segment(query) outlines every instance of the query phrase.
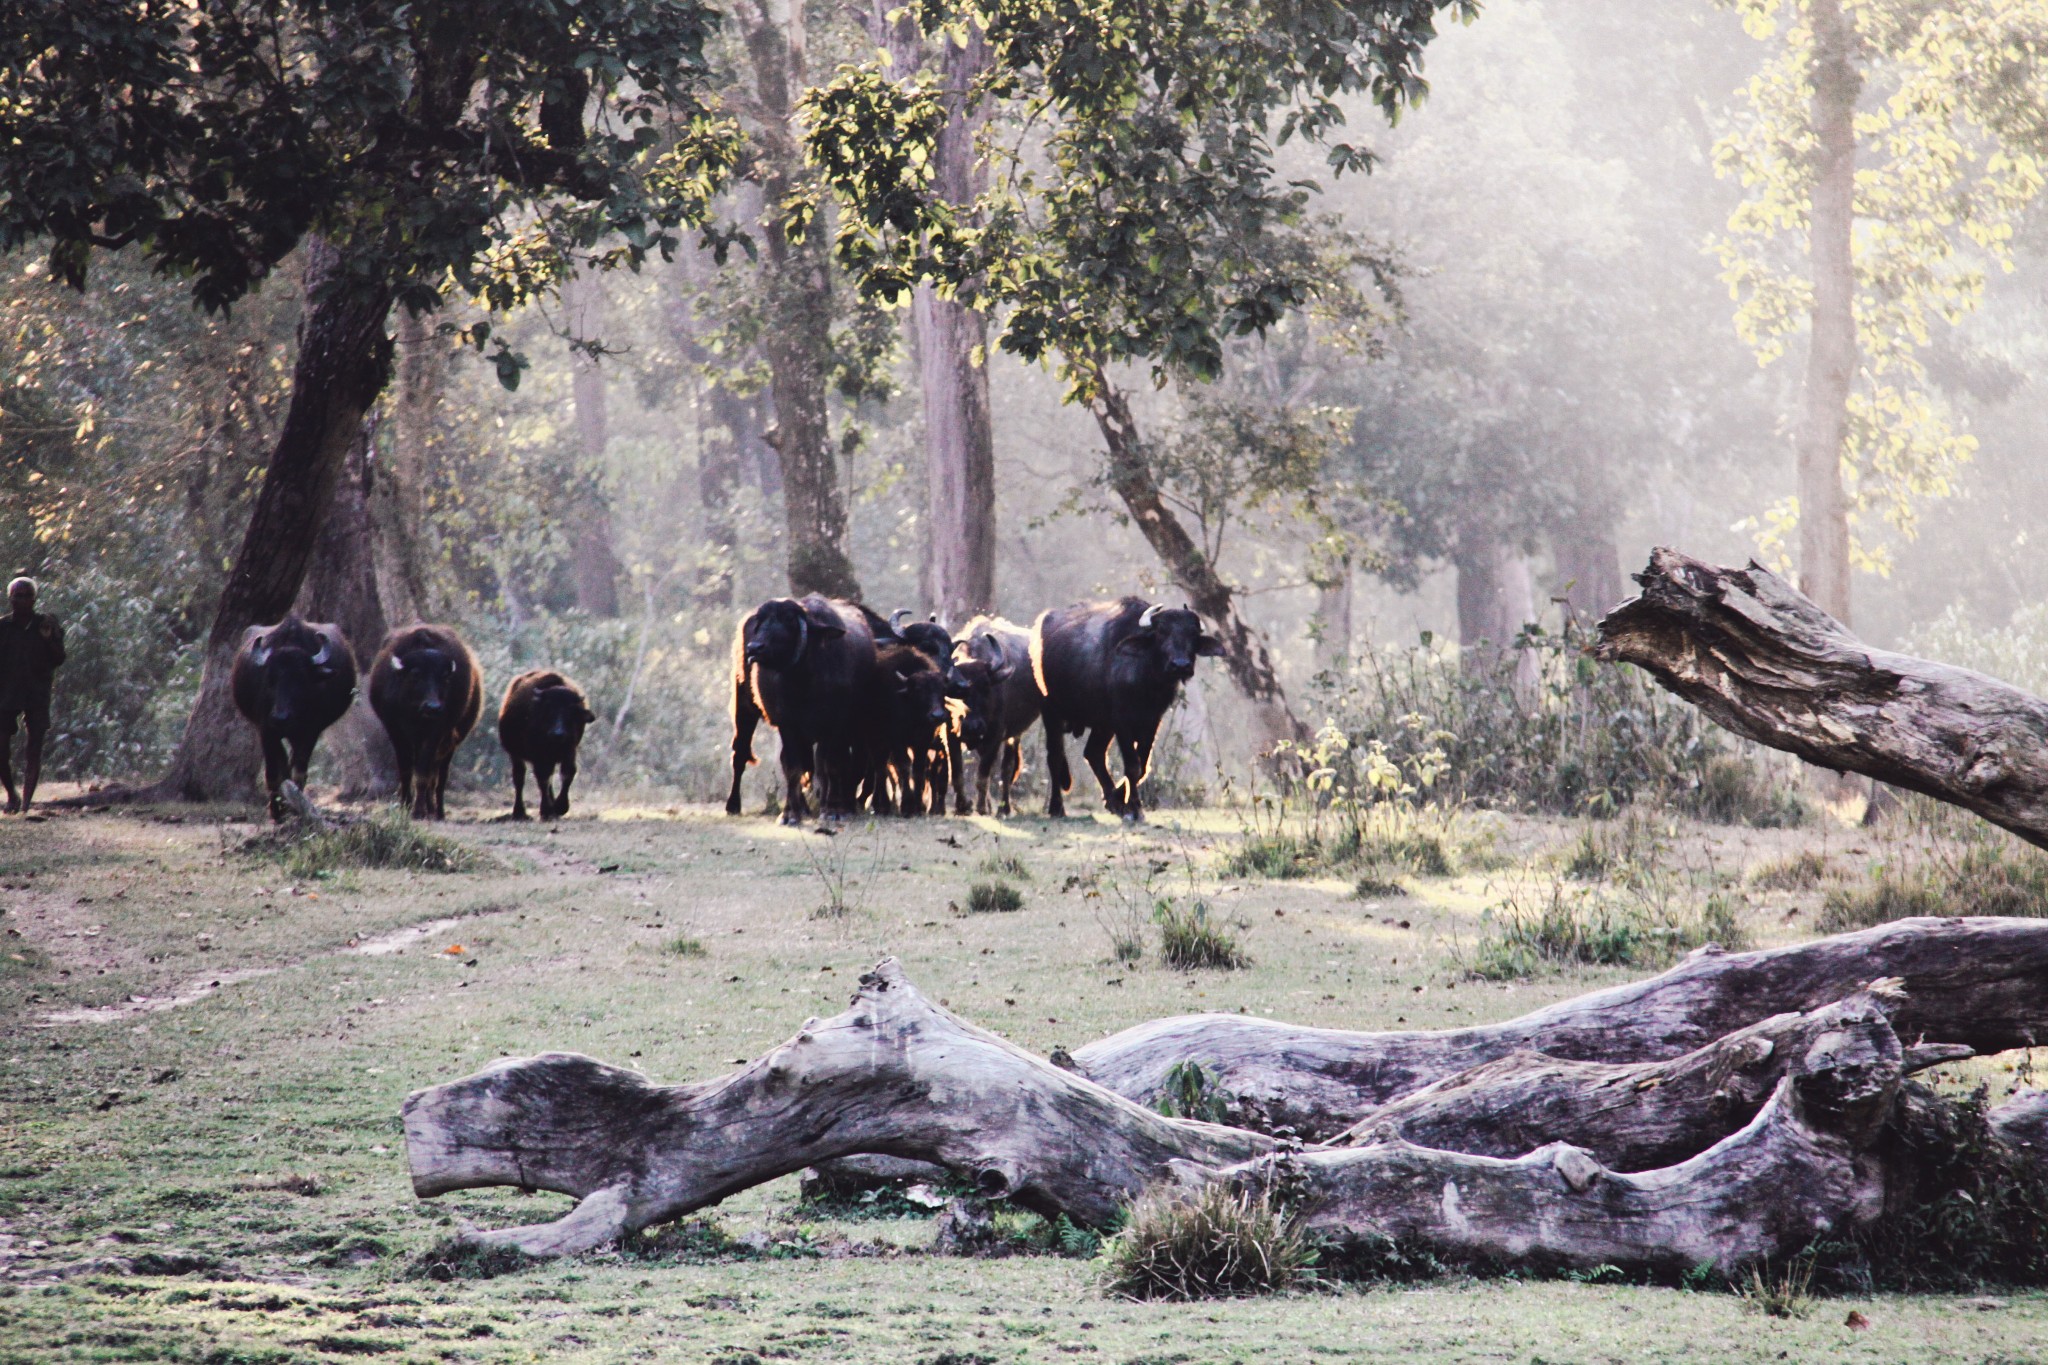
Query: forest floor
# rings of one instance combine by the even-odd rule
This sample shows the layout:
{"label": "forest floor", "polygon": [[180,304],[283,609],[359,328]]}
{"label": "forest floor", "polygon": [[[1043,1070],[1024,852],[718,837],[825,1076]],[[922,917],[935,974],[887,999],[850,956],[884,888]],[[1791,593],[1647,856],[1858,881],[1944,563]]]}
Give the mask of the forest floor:
{"label": "forest floor", "polygon": [[[1349,879],[1249,880],[1222,875],[1243,830],[1235,813],[1166,811],[1135,832],[1096,818],[869,822],[828,837],[694,806],[598,804],[553,827],[496,823],[480,797],[444,826],[487,864],[460,874],[347,869],[293,880],[275,854],[245,850],[251,812],[181,808],[0,820],[0,1364],[119,1360],[268,1365],[290,1361],[835,1362],[977,1365],[1078,1360],[1144,1365],[1337,1360],[2022,1362],[2048,1358],[2048,1295],[1823,1297],[1794,1318],[1767,1317],[1733,1293],[1565,1281],[1450,1280],[1186,1305],[1129,1303],[1104,1296],[1090,1262],[1045,1252],[981,1261],[924,1255],[935,1225],[921,1210],[854,1218],[801,1205],[794,1176],[734,1198],[653,1254],[607,1253],[480,1279],[434,1280],[413,1267],[462,1220],[491,1227],[558,1217],[566,1199],[485,1191],[418,1201],[408,1184],[397,1112],[407,1093],[507,1055],[576,1050],[674,1082],[718,1075],[845,1004],[860,973],[885,953],[956,1012],[1043,1054],[1167,1014],[1226,1009],[1344,1028],[1454,1026],[1505,1017],[1648,970],[1592,969],[1497,985],[1462,971],[1485,909],[1529,879],[1553,878],[1582,836],[1583,823],[1473,815],[1460,824],[1466,871],[1406,879],[1404,894],[1357,899]],[[1109,933],[1130,910],[1163,893],[1199,894],[1236,925],[1254,963],[1239,971],[1184,972],[1112,960]],[[1833,825],[1767,832],[1679,822],[1663,837],[1662,858],[1728,884],[1804,848],[1859,867],[1886,856],[1880,836]],[[1746,920],[1760,943],[1803,937],[1820,891],[1744,892]],[[1025,896],[1014,913],[962,913],[970,885],[1000,865]]]}

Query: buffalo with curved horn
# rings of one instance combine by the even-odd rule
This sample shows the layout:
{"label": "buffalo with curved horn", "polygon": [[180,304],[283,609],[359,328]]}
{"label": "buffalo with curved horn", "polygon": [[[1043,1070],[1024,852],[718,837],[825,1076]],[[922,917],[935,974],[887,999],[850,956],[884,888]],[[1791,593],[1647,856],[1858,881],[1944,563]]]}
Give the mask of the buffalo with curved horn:
{"label": "buffalo with curved horn", "polygon": [[285,818],[282,783],[288,778],[304,789],[309,761],[320,735],[344,716],[355,698],[357,674],[354,653],[339,626],[306,622],[293,613],[274,626],[251,626],[245,633],[232,668],[230,690],[238,711],[258,729],[264,760],[269,812],[273,821]]}

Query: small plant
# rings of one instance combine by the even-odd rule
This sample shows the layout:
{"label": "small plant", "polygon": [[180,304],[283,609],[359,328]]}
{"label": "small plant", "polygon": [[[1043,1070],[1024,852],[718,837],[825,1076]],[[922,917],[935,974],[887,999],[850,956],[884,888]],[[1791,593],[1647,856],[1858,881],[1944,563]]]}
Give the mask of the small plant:
{"label": "small plant", "polygon": [[1226,1124],[1231,1122],[1231,1096],[1198,1061],[1184,1060],[1172,1065],[1165,1074],[1162,1095],[1156,1106],[1158,1112],[1166,1116]]}
{"label": "small plant", "polygon": [[1224,860],[1223,870],[1229,876],[1287,880],[1312,876],[1320,869],[1326,859],[1319,843],[1286,833],[1249,833],[1235,851]]}
{"label": "small plant", "polygon": [[1825,856],[1813,850],[1803,850],[1798,853],[1761,865],[1752,872],[1749,878],[1751,885],[1761,890],[1790,892],[1817,889],[1829,875],[1831,868]]}
{"label": "small plant", "polygon": [[977,882],[970,885],[966,907],[969,913],[994,913],[1013,912],[1023,908],[1023,893],[1015,886],[1005,881],[997,880],[989,882]]}
{"label": "small plant", "polygon": [[1028,881],[1032,879],[1028,866],[1014,854],[1002,854],[998,852],[985,857],[978,866],[979,871],[990,875]]}
{"label": "small plant", "polygon": [[1251,958],[1230,928],[1212,919],[1207,904],[1196,900],[1184,908],[1172,898],[1163,898],[1155,903],[1154,917],[1159,929],[1161,958],[1168,966],[1178,969],[1237,969],[1250,965]]}
{"label": "small plant", "polygon": [[1281,1292],[1312,1282],[1316,1251],[1310,1239],[1263,1193],[1239,1192],[1214,1182],[1191,1194],[1178,1189],[1148,1191],[1132,1204],[1124,1228],[1104,1242],[1099,1260],[1105,1290],[1129,1299],[1183,1301]]}
{"label": "small plant", "polygon": [[292,876],[311,880],[340,868],[395,869],[441,873],[473,872],[491,867],[491,860],[453,839],[421,828],[404,813],[395,809],[379,811],[348,824],[315,832],[285,844],[281,849],[284,868]]}
{"label": "small plant", "polygon": [[1812,1307],[1810,1292],[1815,1266],[1813,1257],[1803,1256],[1794,1259],[1780,1270],[1774,1272],[1766,1265],[1751,1265],[1746,1276],[1736,1278],[1732,1283],[1735,1291],[1748,1307],[1769,1316],[1784,1319],[1806,1316]]}
{"label": "small plant", "polygon": [[1377,871],[1368,871],[1360,876],[1355,882],[1352,893],[1354,899],[1364,900],[1377,898],[1407,895],[1407,888],[1401,883]]}
{"label": "small plant", "polygon": [[1615,903],[1587,892],[1567,890],[1562,883],[1552,882],[1547,896],[1531,901],[1512,893],[1488,913],[1493,929],[1478,945],[1468,974],[1487,980],[1524,979],[1548,968],[1594,965],[1638,965],[1650,956],[1650,946],[1640,924]]}
{"label": "small plant", "polygon": [[676,956],[690,958],[702,958],[708,955],[707,949],[700,939],[687,935],[680,935],[667,942],[664,946],[665,951]]}
{"label": "small plant", "polygon": [[813,840],[803,843],[804,852],[825,894],[825,899],[810,912],[810,919],[821,920],[845,918],[860,908],[865,888],[879,870],[882,856],[881,834],[871,819],[865,826],[869,856],[866,868],[856,867],[856,841],[850,829],[831,838],[826,852],[821,857]]}
{"label": "small plant", "polygon": [[1736,755],[1723,755],[1710,760],[1700,772],[1697,787],[1680,797],[1681,804],[1703,819],[1725,824],[1743,824],[1758,828],[1794,828],[1810,822],[1814,811],[1800,794],[1775,782],[1766,768]]}

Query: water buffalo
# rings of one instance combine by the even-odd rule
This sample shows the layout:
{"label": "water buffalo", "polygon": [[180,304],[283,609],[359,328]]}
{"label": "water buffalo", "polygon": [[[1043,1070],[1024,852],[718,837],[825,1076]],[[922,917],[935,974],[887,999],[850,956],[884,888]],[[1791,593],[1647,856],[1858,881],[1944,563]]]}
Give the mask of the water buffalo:
{"label": "water buffalo", "polygon": [[[586,726],[597,720],[578,685],[554,670],[532,670],[516,676],[506,689],[497,722],[499,742],[510,758],[515,795],[511,819],[528,820],[524,797],[527,766],[532,765],[538,790],[540,819],[558,819],[569,811],[569,791],[577,772],[578,749]],[[561,774],[559,793],[550,793],[550,780],[558,766]]]}
{"label": "water buffalo", "polygon": [[863,704],[872,704],[877,678],[875,634],[864,608],[812,594],[802,599],[778,598],[764,603],[740,623],[733,645],[732,778],[725,811],[736,816],[741,811],[741,781],[745,768],[755,763],[751,740],[762,719],[779,731],[785,791],[781,822],[795,825],[809,816],[803,784],[814,777],[825,815],[850,815],[872,745],[864,731]]}
{"label": "water buffalo", "polygon": [[236,708],[259,731],[271,819],[281,821],[286,809],[280,789],[288,777],[304,790],[309,759],[321,734],[345,715],[355,698],[357,675],[354,655],[339,626],[308,622],[292,613],[275,626],[247,628],[232,667],[230,689]]}
{"label": "water buffalo", "polygon": [[[1221,641],[1203,631],[1196,612],[1151,605],[1134,596],[1111,602],[1085,603],[1041,613],[1034,624],[1030,644],[1031,665],[1041,695],[1049,784],[1048,815],[1064,815],[1063,793],[1072,786],[1062,736],[1088,734],[1083,754],[1102,788],[1106,808],[1130,822],[1143,819],[1139,788],[1145,778],[1158,725],[1201,656],[1220,656]],[[1111,778],[1105,757],[1112,739],[1119,745],[1124,776],[1120,784]]]}
{"label": "water buffalo", "polygon": [[950,771],[947,744],[951,714],[948,703],[951,688],[945,670],[923,650],[899,641],[878,649],[878,701],[869,720],[877,729],[872,738],[871,784],[878,813],[890,813],[889,779],[894,782],[896,813],[906,816],[942,812]]}
{"label": "water buffalo", "polygon": [[[955,653],[955,670],[964,707],[954,726],[956,756],[961,745],[976,755],[975,812],[990,815],[990,775],[1000,777],[1000,804],[994,813],[1011,815],[1011,786],[1021,768],[1021,737],[1040,717],[1042,700],[1030,666],[1031,632],[998,616],[978,616],[963,626]],[[965,783],[956,757],[956,813],[967,813]]]}
{"label": "water buffalo", "polygon": [[481,672],[468,646],[452,627],[417,624],[392,632],[384,642],[370,673],[370,705],[392,739],[398,769],[400,803],[409,805],[414,818],[444,818],[446,780],[452,757],[480,716],[482,704]]}

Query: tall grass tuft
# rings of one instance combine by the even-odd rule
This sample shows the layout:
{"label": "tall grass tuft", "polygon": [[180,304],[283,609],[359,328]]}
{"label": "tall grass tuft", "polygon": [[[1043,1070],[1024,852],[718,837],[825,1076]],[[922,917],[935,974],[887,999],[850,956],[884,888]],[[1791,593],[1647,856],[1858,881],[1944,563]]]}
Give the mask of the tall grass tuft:
{"label": "tall grass tuft", "polygon": [[1816,924],[1823,932],[1838,932],[1871,927],[1911,916],[1978,915],[2048,918],[2048,855],[1998,836],[1968,840],[1959,848],[1939,848],[1921,860],[1881,867],[1865,885],[1835,887],[1826,894]]}
{"label": "tall grass tuft", "polygon": [[1263,1193],[1238,1192],[1214,1182],[1193,1193],[1177,1189],[1147,1191],[1133,1204],[1124,1228],[1104,1242],[1099,1260],[1104,1288],[1113,1295],[1132,1299],[1181,1301],[1248,1296],[1289,1290],[1312,1282],[1316,1251],[1310,1239]]}
{"label": "tall grass tuft", "polygon": [[1020,910],[1024,902],[1022,892],[1006,880],[973,883],[969,889],[966,908],[969,913],[1005,913]]}
{"label": "tall grass tuft", "polygon": [[1230,927],[1211,917],[1207,903],[1195,901],[1184,907],[1167,897],[1156,902],[1154,916],[1160,933],[1162,961],[1176,969],[1238,969],[1249,965],[1252,959]]}
{"label": "tall grass tuft", "polygon": [[310,878],[342,869],[397,869],[443,873],[473,872],[493,866],[489,858],[449,837],[423,829],[401,811],[390,809],[375,812],[358,821],[295,839],[281,847],[284,869],[293,877]]}
{"label": "tall grass tuft", "polygon": [[1749,946],[1749,933],[1742,920],[1740,902],[1721,892],[1706,893],[1693,902],[1674,893],[1667,884],[1655,883],[1618,896],[1552,879],[1545,886],[1512,888],[1486,915],[1487,928],[1464,965],[1467,974],[1479,979],[1501,981],[1529,978],[1545,971],[1593,966],[1660,966],[1710,942],[1732,950]]}

